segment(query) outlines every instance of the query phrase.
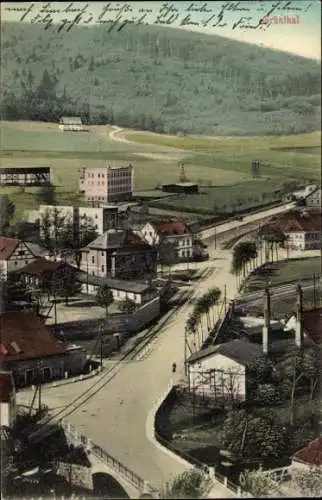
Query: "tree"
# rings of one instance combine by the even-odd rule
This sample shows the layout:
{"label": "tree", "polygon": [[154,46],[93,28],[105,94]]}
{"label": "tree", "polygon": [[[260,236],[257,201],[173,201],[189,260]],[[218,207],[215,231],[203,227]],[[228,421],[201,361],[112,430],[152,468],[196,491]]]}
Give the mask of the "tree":
{"label": "tree", "polygon": [[205,498],[211,488],[211,480],[203,473],[193,468],[192,470],[186,471],[174,478],[173,481],[167,483],[159,493],[159,499],[175,499]]}
{"label": "tree", "polygon": [[118,307],[120,311],[124,313],[129,314],[133,313],[136,309],[137,306],[136,305],[135,301],[127,297],[123,300],[124,301],[119,302]]}
{"label": "tree", "polygon": [[178,254],[177,250],[174,244],[174,243],[164,240],[158,245],[158,251],[159,261],[163,269],[163,266],[168,266],[170,274],[171,272],[171,267],[179,261]]}
{"label": "tree", "polygon": [[107,317],[108,315],[108,309],[109,307],[114,301],[113,293],[112,292],[108,285],[104,284],[105,285],[100,286],[97,292],[96,298],[99,305],[103,307],[105,307],[106,315]]}
{"label": "tree", "polygon": [[239,480],[241,485],[244,490],[248,492],[254,497],[262,498],[269,497],[279,496],[280,492],[280,487],[278,483],[272,479],[269,475],[264,473],[261,467],[257,470],[251,471],[247,469],[241,474]]}
{"label": "tree", "polygon": [[322,470],[320,466],[312,466],[307,469],[305,468],[297,469],[292,476],[294,478],[293,480],[296,486],[299,490],[303,497],[322,497]]}
{"label": "tree", "polygon": [[246,276],[246,266],[249,262],[254,260],[257,256],[257,250],[255,242],[245,241],[246,242],[241,242],[234,247],[233,252],[232,268],[232,272],[237,275],[242,271],[244,279]]}
{"label": "tree", "polygon": [[7,195],[5,195],[0,197],[0,233],[2,236],[6,236],[8,232],[13,216],[14,218],[15,210],[15,206],[13,202],[11,201]]}
{"label": "tree", "polygon": [[62,268],[60,272],[54,273],[52,279],[45,285],[52,295],[57,296],[62,296],[65,300],[65,305],[68,306],[68,302],[69,298],[74,296],[80,292],[81,286],[79,282],[76,279],[75,269],[67,265]]}
{"label": "tree", "polygon": [[55,186],[51,183],[49,185],[43,186],[40,189],[37,195],[38,201],[42,204],[51,205],[55,205],[56,203],[56,190]]}

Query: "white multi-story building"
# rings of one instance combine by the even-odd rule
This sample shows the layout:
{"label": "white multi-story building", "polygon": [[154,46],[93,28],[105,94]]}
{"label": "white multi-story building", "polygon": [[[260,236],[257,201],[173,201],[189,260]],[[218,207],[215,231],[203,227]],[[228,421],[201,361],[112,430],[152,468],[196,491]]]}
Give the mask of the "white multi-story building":
{"label": "white multi-story building", "polygon": [[133,188],[133,180],[134,172],[133,167],[130,163],[128,166],[120,167],[112,167],[112,166],[97,168],[84,168],[80,180],[79,190],[83,192],[86,200],[95,203],[105,203],[130,200],[132,198]]}
{"label": "white multi-story building", "polygon": [[179,259],[192,258],[193,256],[193,237],[184,221],[170,219],[156,224],[152,223],[147,223],[141,228],[137,232],[146,242],[152,246],[158,246],[161,242],[171,243],[175,246],[177,253]]}
{"label": "white multi-story building", "polygon": [[54,222],[55,212],[58,218],[64,218],[66,223],[73,223],[75,231],[79,230],[80,226],[89,225],[93,227],[98,234],[102,234],[110,228],[117,226],[119,211],[118,206],[114,205],[99,207],[80,207],[55,205],[40,205],[38,210],[29,211],[29,222],[35,222],[42,219],[47,213],[49,216],[51,221]]}

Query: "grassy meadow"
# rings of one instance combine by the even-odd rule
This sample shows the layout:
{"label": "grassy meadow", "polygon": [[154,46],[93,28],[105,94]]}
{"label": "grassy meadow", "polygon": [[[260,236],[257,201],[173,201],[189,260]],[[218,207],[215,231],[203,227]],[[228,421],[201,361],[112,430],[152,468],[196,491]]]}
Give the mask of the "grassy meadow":
{"label": "grassy meadow", "polygon": [[[200,183],[200,195],[183,195],[164,198],[160,190],[160,199],[150,203],[153,211],[180,213],[213,214],[219,211],[242,209],[279,199],[284,183],[295,182],[299,185],[309,181],[318,181],[320,177],[320,132],[293,136],[241,138],[180,137],[125,131],[125,135],[132,143],[119,142],[109,138],[110,126],[91,126],[89,132],[77,133],[59,131],[57,124],[37,122],[0,122],[1,142],[1,167],[51,167],[54,183],[57,188],[58,203],[75,203],[81,200],[78,190],[79,171],[85,167],[103,166],[107,162],[116,166],[132,162],[135,169],[134,182],[136,191],[150,191],[164,183],[172,183],[178,181],[179,167],[170,148],[175,148],[182,152],[187,180]],[[24,210],[37,208],[37,188],[1,187],[0,194],[9,194],[16,205],[16,218],[22,217]],[[259,159],[261,167],[261,178],[251,179],[251,163],[252,159]],[[159,145],[164,147],[160,153]]]}

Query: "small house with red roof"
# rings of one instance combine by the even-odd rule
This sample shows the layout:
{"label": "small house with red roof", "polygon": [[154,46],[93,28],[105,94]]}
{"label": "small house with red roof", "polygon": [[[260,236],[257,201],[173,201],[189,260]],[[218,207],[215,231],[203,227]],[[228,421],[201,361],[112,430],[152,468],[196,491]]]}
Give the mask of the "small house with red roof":
{"label": "small house with red roof", "polygon": [[0,427],[7,427],[11,428],[14,424],[16,419],[16,396],[14,380],[12,373],[9,371],[5,371],[1,370],[0,373]]}
{"label": "small house with red roof", "polygon": [[29,247],[24,241],[17,239],[0,236],[0,273],[6,278],[9,272],[17,270],[27,265],[37,259],[37,257],[32,251]]}
{"label": "small house with red roof", "polygon": [[312,441],[306,446],[302,448],[295,453],[292,458],[292,469],[300,469],[313,467],[317,467],[322,468],[322,437],[318,437]]}
{"label": "small house with red roof", "polygon": [[322,221],[321,216],[321,212],[314,212],[306,210],[292,210],[287,212],[279,214],[278,218],[270,221],[261,227],[260,234],[264,239],[267,234],[275,233],[275,231],[283,233],[285,235],[288,248],[291,248],[297,250],[304,250],[321,249],[321,227]]}
{"label": "small house with red roof", "polygon": [[173,244],[177,251],[177,255],[180,260],[189,259],[193,257],[193,236],[186,223],[182,220],[171,218],[172,219],[163,220],[156,223],[147,223],[140,229],[139,233],[149,245],[157,246],[164,242]]}
{"label": "small house with red roof", "polygon": [[32,312],[18,311],[14,312],[5,312],[0,315],[0,361],[2,369],[12,372],[16,387],[22,387],[34,384],[47,382],[57,379],[64,378],[66,373],[75,375],[83,372],[87,361],[86,352],[78,346],[69,345],[57,340],[49,330],[42,318]]}

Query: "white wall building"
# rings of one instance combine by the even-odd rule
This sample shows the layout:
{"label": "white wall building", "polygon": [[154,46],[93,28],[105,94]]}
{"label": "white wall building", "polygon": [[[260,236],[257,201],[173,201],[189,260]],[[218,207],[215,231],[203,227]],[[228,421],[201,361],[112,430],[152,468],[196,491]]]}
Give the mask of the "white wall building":
{"label": "white wall building", "polygon": [[216,400],[244,401],[247,397],[247,366],[263,355],[261,347],[245,340],[234,340],[229,342],[208,347],[192,355],[187,361],[188,369],[189,389],[197,395],[209,397]]}
{"label": "white wall building", "polygon": [[110,166],[97,168],[84,168],[80,177],[79,188],[80,192],[83,192],[86,200],[91,202],[106,203],[130,200],[132,197],[134,181],[134,168],[130,163],[129,166],[115,167]]}
{"label": "white wall building", "polygon": [[16,396],[14,380],[11,372],[7,371],[0,371],[0,426],[5,426],[11,428],[14,424],[16,420]]}
{"label": "white wall building", "polygon": [[0,236],[0,272],[3,277],[6,278],[9,272],[18,270],[23,267],[36,260],[37,256],[33,253],[26,243],[20,240],[11,238],[4,237]]}
{"label": "white wall building", "polygon": [[193,236],[190,232],[185,222],[179,220],[171,219],[168,221],[162,221],[158,224],[150,223],[146,223],[143,227],[136,231],[138,235],[142,237],[146,242],[152,246],[157,246],[162,242],[171,243],[175,246],[177,253],[179,259],[192,258],[193,256]]}
{"label": "white wall building", "polygon": [[74,131],[72,132],[88,131],[88,128],[84,126],[80,117],[62,117],[60,120],[59,125],[59,129],[63,131]]}
{"label": "white wall building", "polygon": [[310,208],[316,208],[321,210],[321,187],[317,187],[316,189],[311,191],[309,195],[306,196],[305,200],[306,202],[306,206]]}

